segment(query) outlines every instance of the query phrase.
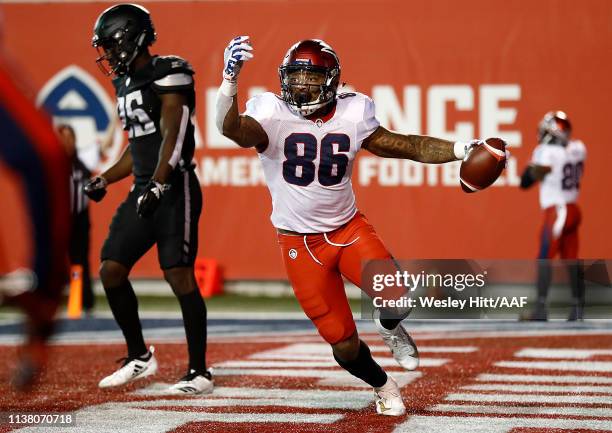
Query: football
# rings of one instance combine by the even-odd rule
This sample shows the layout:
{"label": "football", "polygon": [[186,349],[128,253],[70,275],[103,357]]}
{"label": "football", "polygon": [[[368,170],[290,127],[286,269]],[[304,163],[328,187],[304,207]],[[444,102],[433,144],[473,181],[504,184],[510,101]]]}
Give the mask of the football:
{"label": "football", "polygon": [[495,182],[503,170],[506,162],[505,149],[506,145],[505,141],[499,138],[489,138],[482,143],[478,145],[471,150],[468,155],[463,161],[460,168],[460,181],[462,189],[467,193],[471,193],[479,191],[486,188]]}

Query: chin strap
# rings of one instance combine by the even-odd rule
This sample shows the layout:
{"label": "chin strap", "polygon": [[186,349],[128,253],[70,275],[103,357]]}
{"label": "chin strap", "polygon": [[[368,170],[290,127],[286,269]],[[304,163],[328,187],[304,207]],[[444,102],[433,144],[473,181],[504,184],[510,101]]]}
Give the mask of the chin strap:
{"label": "chin strap", "polygon": [[298,105],[288,103],[289,107],[295,112],[301,116],[306,117],[314,113],[327,105],[331,103],[331,99],[330,101],[324,103],[320,103],[312,105],[308,105],[299,107]]}

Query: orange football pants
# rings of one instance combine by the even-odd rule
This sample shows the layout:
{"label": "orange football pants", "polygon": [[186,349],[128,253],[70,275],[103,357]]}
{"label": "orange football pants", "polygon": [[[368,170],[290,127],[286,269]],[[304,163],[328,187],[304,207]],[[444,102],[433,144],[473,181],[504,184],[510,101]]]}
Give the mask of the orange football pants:
{"label": "orange football pants", "polygon": [[581,222],[581,213],[579,207],[575,204],[571,203],[566,205],[549,207],[544,210],[544,222],[541,233],[540,249],[538,259],[545,259],[553,258],[558,254],[561,259],[576,259],[578,255],[578,229]]}
{"label": "orange football pants", "polygon": [[333,231],[324,234],[294,235],[278,234],[279,243],[287,273],[297,299],[306,315],[312,320],[321,336],[329,343],[333,344],[346,340],[356,332],[356,328],[344,288],[342,276],[346,277],[352,283],[361,288],[361,262],[373,259],[391,259],[392,257],[365,216],[358,212],[348,223]]}

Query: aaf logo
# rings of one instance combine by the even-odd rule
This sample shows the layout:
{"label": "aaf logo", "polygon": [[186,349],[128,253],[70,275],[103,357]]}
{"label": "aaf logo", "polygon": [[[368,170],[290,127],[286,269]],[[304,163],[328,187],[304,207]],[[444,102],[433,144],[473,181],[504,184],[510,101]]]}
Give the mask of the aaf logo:
{"label": "aaf logo", "polygon": [[99,168],[100,154],[100,145],[109,139],[110,133],[111,147],[105,150],[108,161],[114,161],[122,145],[123,137],[120,127],[114,127],[117,123],[116,106],[104,89],[89,73],[75,65],[70,65],[55,74],[43,87],[38,94],[37,101],[37,106],[43,106],[52,117],[54,124],[69,124],[74,128],[77,141],[77,146],[79,157],[90,169]]}

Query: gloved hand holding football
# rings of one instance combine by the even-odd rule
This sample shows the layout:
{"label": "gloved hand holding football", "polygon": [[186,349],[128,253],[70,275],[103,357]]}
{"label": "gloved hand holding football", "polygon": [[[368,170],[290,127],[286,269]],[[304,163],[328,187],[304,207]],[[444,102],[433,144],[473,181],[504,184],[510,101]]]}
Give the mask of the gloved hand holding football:
{"label": "gloved hand holding football", "polygon": [[505,167],[509,154],[506,150],[507,145],[505,141],[499,138],[489,138],[483,141],[479,140],[474,142],[470,142],[471,146],[466,151],[466,155],[462,162],[460,170],[460,181],[463,191],[470,193],[476,192],[486,188],[494,183],[500,175]]}

